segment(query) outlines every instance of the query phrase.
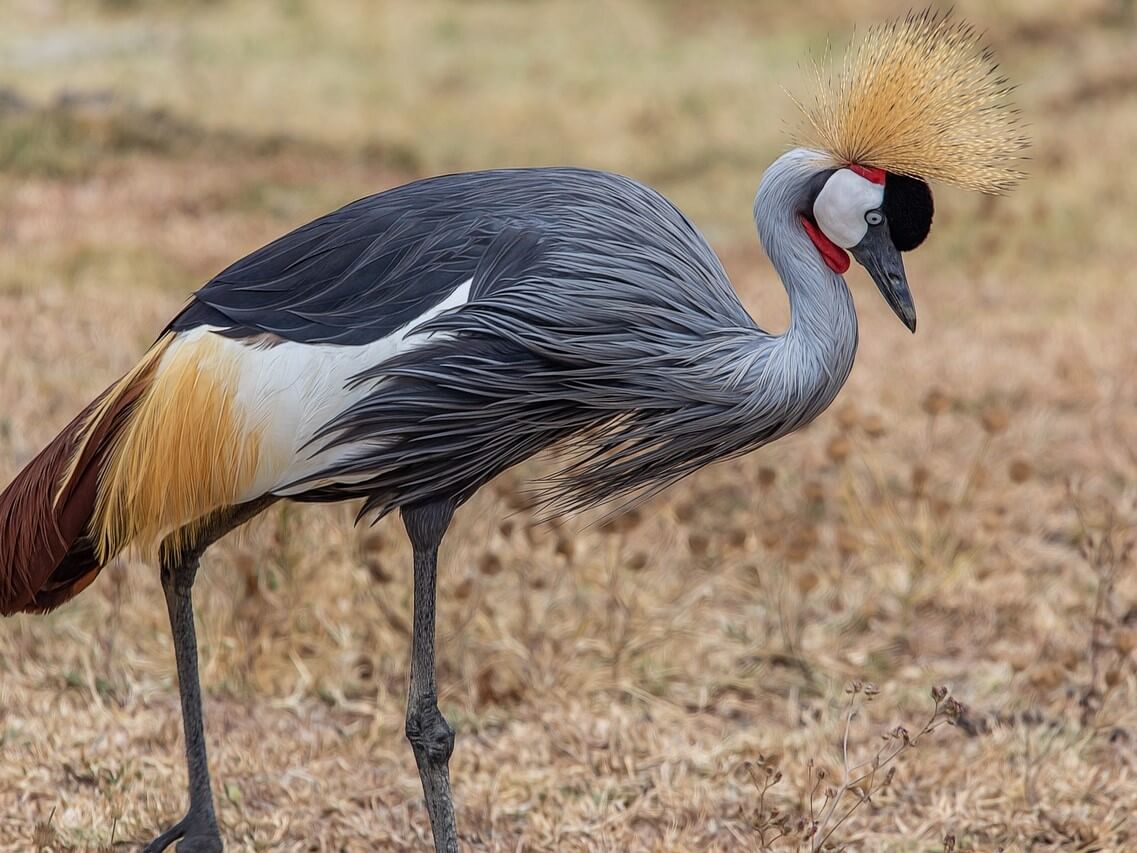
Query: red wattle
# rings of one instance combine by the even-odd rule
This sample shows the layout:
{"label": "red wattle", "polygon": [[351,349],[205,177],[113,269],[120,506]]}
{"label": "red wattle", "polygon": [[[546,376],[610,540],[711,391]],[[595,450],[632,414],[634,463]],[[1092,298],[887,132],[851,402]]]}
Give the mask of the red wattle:
{"label": "red wattle", "polygon": [[834,243],[808,218],[803,216],[801,220],[803,227],[813,243],[820,253],[827,266],[834,272],[838,274],[844,274],[850,268],[850,260],[846,251]]}
{"label": "red wattle", "polygon": [[884,185],[886,181],[886,172],[881,169],[869,166],[863,166],[859,164],[849,164],[848,168],[855,173],[875,184]]}

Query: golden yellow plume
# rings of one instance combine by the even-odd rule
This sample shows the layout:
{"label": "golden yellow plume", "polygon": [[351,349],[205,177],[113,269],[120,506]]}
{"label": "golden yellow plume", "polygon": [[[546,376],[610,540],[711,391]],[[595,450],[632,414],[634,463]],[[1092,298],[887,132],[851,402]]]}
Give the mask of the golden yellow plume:
{"label": "golden yellow plume", "polygon": [[[95,508],[89,526],[101,564],[132,542],[147,551],[158,536],[170,533],[177,548],[185,545],[204,516],[213,510],[235,504],[256,473],[261,443],[260,431],[249,426],[235,403],[238,367],[223,349],[221,337],[210,334],[183,341],[169,335],[160,340],[144,363],[152,373],[148,386],[131,409],[129,420],[114,442],[100,472]],[[132,371],[110,394],[125,386],[137,372]]]}
{"label": "golden yellow plume", "polygon": [[871,28],[859,46],[849,51],[836,76],[827,76],[817,64],[814,68],[817,90],[810,105],[794,99],[804,116],[797,144],[824,150],[840,163],[853,163],[993,194],[1009,191],[1024,176],[1017,165],[1028,142],[1017,113],[1008,102],[1012,88],[998,72],[990,51],[982,46],[978,33],[966,23],[929,10]]}

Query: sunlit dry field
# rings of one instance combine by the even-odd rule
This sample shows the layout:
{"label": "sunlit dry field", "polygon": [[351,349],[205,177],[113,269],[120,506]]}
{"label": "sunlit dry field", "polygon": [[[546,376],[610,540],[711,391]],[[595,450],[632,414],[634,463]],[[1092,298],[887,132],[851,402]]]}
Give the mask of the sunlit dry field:
{"label": "sunlit dry field", "polygon": [[[542,464],[509,473],[462,509],[444,549],[439,607],[441,707],[459,733],[452,768],[461,834],[469,850],[808,850],[821,843],[856,850],[1122,850],[1137,847],[1137,593],[1131,548],[1137,534],[1137,290],[1133,154],[1137,136],[1137,30],[1132,2],[964,2],[955,9],[988,31],[1035,138],[1025,186],[1007,199],[941,191],[931,240],[907,260],[921,327],[910,337],[860,271],[849,275],[861,315],[860,359],[837,404],[806,431],[742,460],[708,469],[634,511],[537,525],[524,497],[524,480]],[[198,283],[259,244],[346,201],[425,174],[502,165],[576,163],[628,173],[663,190],[706,231],[755,318],[772,330],[786,325],[785,295],[754,238],[749,206],[763,168],[782,150],[806,56],[907,5],[866,0],[798,4],[639,2],[318,3],[313,0],[181,2],[6,0],[0,4],[0,480],[6,481],[85,404],[133,363]],[[397,519],[354,529],[354,507],[280,507],[209,554],[196,589],[210,756],[227,850],[423,850],[430,840],[416,771],[402,732],[410,615],[410,553]],[[133,850],[184,812],[184,769],[172,650],[156,569],[126,558],[59,612],[0,622],[0,849]]]}

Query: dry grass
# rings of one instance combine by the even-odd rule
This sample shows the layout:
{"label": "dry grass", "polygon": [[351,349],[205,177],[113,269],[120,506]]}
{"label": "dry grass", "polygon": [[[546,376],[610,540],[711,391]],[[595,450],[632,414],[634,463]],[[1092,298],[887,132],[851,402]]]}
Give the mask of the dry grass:
{"label": "dry grass", "polygon": [[[630,516],[534,527],[510,474],[463,509],[445,547],[440,607],[442,707],[459,732],[453,767],[460,825],[470,849],[665,850],[809,849],[816,840],[863,850],[1129,849],[1137,800],[1137,585],[1130,552],[1137,532],[1137,347],[1132,149],[1137,127],[1131,3],[1042,4],[962,2],[959,10],[990,30],[1037,140],[1029,183],[1005,201],[941,192],[933,237],[909,262],[922,326],[911,339],[860,274],[853,277],[863,325],[859,364],[837,405],[806,432],[734,464],[705,471]],[[749,199],[793,109],[777,87],[801,80],[796,62],[829,34],[903,9],[871,0],[796,3],[774,13],[750,4],[623,3],[321,4],[296,0],[199,4],[12,0],[0,39],[0,177],[0,480],[15,472],[84,403],[133,363],[194,285],[240,253],[338,203],[420,173],[500,164],[569,161],[617,169],[649,180],[680,202],[713,238],[754,316],[776,329],[785,319],[784,299],[750,232]],[[422,847],[428,837],[413,760],[402,736],[410,588],[408,547],[395,521],[355,531],[351,507],[281,508],[210,555],[197,592],[210,747],[223,829],[231,850],[372,850]],[[123,561],[59,613],[0,624],[0,848],[127,850],[182,814],[184,775],[170,641],[155,570]]]}

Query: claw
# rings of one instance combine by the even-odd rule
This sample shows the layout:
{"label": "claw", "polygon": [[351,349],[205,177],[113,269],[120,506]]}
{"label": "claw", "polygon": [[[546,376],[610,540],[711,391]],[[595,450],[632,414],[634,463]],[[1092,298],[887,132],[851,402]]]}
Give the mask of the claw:
{"label": "claw", "polygon": [[162,853],[173,843],[184,836],[183,821],[176,824],[149,843],[143,849],[143,853]]}
{"label": "claw", "polygon": [[177,853],[222,853],[223,847],[219,832],[216,826],[194,814],[187,814],[183,819],[157,837],[143,848],[143,853],[163,853],[172,843],[177,842]]}

